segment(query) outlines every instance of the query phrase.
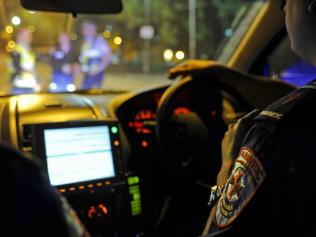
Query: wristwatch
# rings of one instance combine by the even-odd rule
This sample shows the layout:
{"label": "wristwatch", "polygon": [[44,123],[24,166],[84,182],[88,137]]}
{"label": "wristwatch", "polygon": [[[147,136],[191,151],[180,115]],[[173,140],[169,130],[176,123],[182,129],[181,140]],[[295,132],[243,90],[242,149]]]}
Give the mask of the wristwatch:
{"label": "wristwatch", "polygon": [[211,187],[211,192],[210,197],[208,203],[208,205],[212,207],[217,201],[222,194],[223,190],[223,186],[219,186],[215,185],[216,186]]}

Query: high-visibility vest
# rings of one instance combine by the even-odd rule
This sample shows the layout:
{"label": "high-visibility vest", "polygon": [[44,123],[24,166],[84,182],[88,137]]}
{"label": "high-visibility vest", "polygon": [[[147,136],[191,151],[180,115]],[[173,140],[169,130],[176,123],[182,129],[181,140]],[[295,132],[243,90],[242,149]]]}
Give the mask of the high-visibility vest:
{"label": "high-visibility vest", "polygon": [[84,42],[81,47],[81,51],[79,59],[81,66],[81,71],[84,73],[90,73],[94,71],[98,68],[101,61],[105,54],[110,50],[106,42],[101,36],[97,36],[92,42]]}
{"label": "high-visibility vest", "polygon": [[14,87],[23,88],[34,88],[37,86],[37,82],[36,77],[33,73],[28,71],[33,71],[35,68],[35,64],[36,58],[34,53],[30,50],[26,48],[21,45],[17,44],[12,51],[18,53],[20,56],[20,66],[22,70],[21,73],[17,74],[13,79],[13,83]]}

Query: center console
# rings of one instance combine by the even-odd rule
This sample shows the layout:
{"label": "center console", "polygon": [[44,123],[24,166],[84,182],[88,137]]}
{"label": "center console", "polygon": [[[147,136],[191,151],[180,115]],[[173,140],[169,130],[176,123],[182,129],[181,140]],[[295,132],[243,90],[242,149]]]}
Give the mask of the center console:
{"label": "center console", "polygon": [[139,177],[128,172],[125,168],[122,152],[125,143],[120,136],[120,127],[117,121],[109,118],[105,112],[100,109],[85,97],[71,94],[39,94],[35,95],[23,95],[10,97],[2,99],[0,103],[0,115],[2,119],[0,129],[0,139],[16,147],[22,151],[33,154],[34,159],[38,159],[45,169],[49,178],[50,183],[67,199],[82,221],[91,235],[100,237],[104,236],[117,237],[142,236],[143,231],[142,220],[142,203],[140,191],[140,182]]}
{"label": "center console", "polygon": [[124,171],[120,153],[120,145],[119,128],[116,121],[75,121],[52,123],[34,124],[30,125],[31,132],[33,153],[40,159],[46,170],[52,186],[55,186],[69,201],[89,230],[93,230],[93,235],[104,236],[128,236],[133,231],[131,213],[141,212],[140,195],[138,195],[139,201],[139,205],[134,207],[130,203],[137,201],[137,193],[131,194],[129,184],[134,177],[126,177]]}

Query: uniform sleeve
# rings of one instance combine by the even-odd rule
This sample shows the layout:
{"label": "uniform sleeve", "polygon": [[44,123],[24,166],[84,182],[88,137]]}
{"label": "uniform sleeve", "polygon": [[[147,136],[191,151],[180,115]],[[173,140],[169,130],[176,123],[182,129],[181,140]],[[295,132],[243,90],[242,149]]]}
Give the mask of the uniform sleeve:
{"label": "uniform sleeve", "polygon": [[106,40],[101,37],[99,37],[98,40],[99,49],[101,53],[102,57],[103,57],[111,52],[111,50]]}
{"label": "uniform sleeve", "polygon": [[275,172],[276,168],[277,160],[280,160],[279,157],[281,151],[278,150],[278,139],[266,129],[257,124],[255,124],[250,130],[247,135],[240,150],[239,154],[236,160],[235,160],[233,168],[229,178],[223,188],[223,192],[214,208],[214,217],[211,226],[211,232],[215,230],[216,231],[230,227],[234,221],[248,204],[254,196],[259,188],[263,183],[270,172]]}

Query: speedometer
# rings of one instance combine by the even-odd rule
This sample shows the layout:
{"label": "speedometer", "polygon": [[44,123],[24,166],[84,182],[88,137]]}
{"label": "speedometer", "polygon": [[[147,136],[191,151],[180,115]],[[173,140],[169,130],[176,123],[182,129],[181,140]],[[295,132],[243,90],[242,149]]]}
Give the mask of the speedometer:
{"label": "speedometer", "polygon": [[132,120],[132,121],[129,122],[129,127],[133,129],[134,129],[135,132],[141,134],[148,134],[153,133],[156,123],[156,112],[149,109],[145,109],[138,111],[134,116]]}

